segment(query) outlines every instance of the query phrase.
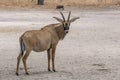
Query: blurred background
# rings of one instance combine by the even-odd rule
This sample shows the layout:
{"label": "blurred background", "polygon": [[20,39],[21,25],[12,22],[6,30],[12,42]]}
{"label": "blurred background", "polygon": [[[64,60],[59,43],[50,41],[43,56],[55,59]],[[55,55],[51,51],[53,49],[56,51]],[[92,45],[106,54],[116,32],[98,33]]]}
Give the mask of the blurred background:
{"label": "blurred background", "polygon": [[120,0],[0,0],[0,6],[13,6],[28,7],[34,7],[38,5],[41,5],[46,7],[47,9],[47,7],[52,8],[56,6],[57,5],[61,5],[61,4],[65,6],[78,6],[76,7],[85,6],[104,6],[108,5],[106,6],[111,5],[120,5]]}

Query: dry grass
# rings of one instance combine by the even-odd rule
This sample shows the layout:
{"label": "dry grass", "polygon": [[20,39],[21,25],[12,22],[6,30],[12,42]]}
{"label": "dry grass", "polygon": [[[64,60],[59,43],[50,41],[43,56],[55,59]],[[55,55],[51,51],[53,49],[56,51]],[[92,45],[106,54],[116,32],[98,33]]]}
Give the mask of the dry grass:
{"label": "dry grass", "polygon": [[[45,5],[43,6],[39,6],[42,8],[54,8],[56,5],[61,4],[67,6],[78,6],[76,7],[85,6],[98,6],[113,5],[120,5],[120,0],[45,0]],[[25,7],[29,7],[31,8],[34,7],[32,8],[36,7],[37,3],[37,0],[0,0],[0,7],[4,7],[8,6],[6,7],[10,6]]]}
{"label": "dry grass", "polygon": [[60,4],[62,4],[68,6],[82,6],[80,5],[85,6],[90,6],[88,5],[92,6],[91,5],[95,6],[102,5],[114,5],[115,4],[116,5],[120,3],[120,0],[46,0],[45,3],[50,4],[55,4],[53,5],[57,4],[55,5]]}

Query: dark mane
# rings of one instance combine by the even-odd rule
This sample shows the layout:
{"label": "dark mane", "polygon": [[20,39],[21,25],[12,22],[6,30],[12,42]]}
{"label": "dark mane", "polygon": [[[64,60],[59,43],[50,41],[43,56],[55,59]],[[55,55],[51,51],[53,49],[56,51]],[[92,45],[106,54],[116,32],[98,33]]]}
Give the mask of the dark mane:
{"label": "dark mane", "polygon": [[51,24],[46,26],[41,29],[42,30],[46,30],[44,29],[50,30],[48,29],[52,30],[51,29],[55,30],[55,31],[57,34],[60,40],[64,39],[65,35],[66,35],[64,31],[64,29],[61,23],[56,23],[58,24]]}

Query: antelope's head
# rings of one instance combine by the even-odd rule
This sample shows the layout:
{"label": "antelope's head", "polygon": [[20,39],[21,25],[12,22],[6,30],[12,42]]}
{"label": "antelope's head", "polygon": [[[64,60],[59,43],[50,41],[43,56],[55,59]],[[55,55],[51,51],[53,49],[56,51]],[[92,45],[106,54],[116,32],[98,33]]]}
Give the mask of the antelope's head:
{"label": "antelope's head", "polygon": [[61,14],[63,19],[56,17],[52,17],[54,18],[61,23],[62,23],[64,30],[65,33],[68,33],[69,31],[70,24],[76,20],[80,18],[79,17],[75,17],[70,19],[71,13],[71,12],[70,10],[68,17],[68,19],[66,21],[65,18],[62,12],[59,13]]}

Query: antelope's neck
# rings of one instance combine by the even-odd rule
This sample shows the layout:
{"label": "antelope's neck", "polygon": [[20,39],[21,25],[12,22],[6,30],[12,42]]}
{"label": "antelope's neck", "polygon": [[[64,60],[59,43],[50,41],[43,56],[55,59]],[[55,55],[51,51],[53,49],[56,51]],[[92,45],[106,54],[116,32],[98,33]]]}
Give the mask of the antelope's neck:
{"label": "antelope's neck", "polygon": [[48,31],[53,35],[56,33],[56,34],[59,39],[60,40],[64,39],[64,38],[66,34],[65,34],[63,25],[60,23],[56,23],[58,24],[52,24],[48,25],[41,29]]}
{"label": "antelope's neck", "polygon": [[58,23],[57,25],[56,23],[55,29],[58,36],[60,40],[64,39],[65,35],[66,35],[64,31],[64,28],[62,24]]}

